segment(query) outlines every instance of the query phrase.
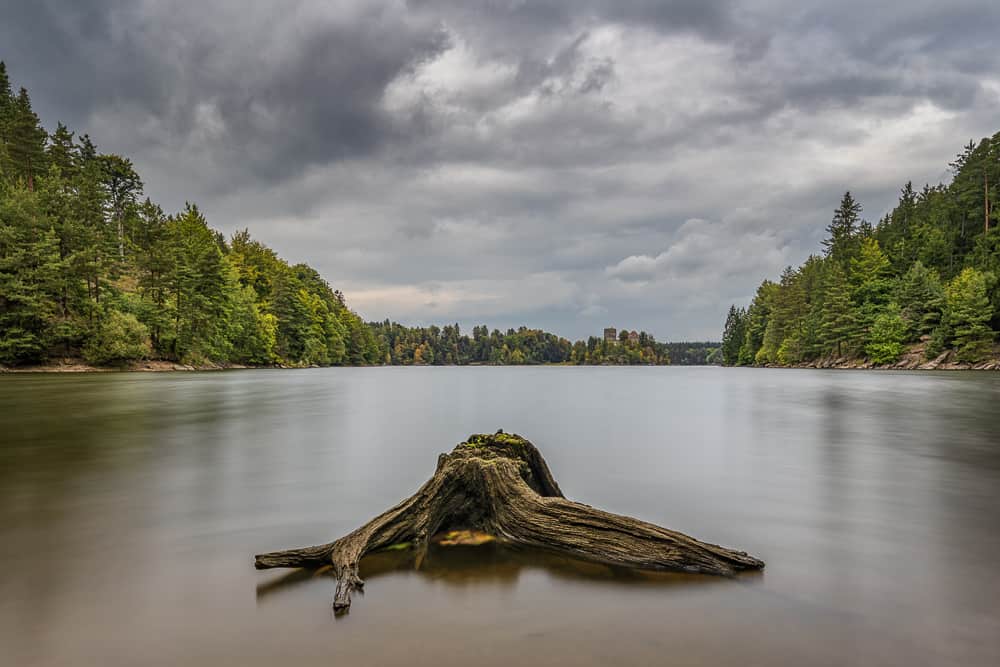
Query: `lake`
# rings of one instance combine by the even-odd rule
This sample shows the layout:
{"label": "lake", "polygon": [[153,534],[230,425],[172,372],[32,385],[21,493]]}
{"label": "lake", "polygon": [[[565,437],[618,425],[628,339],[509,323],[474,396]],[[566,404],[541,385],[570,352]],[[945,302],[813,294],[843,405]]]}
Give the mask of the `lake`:
{"label": "lake", "polygon": [[[690,368],[444,367],[0,376],[0,644],[6,665],[507,665],[998,665],[1000,657],[1000,374]],[[364,563],[367,586],[345,617],[332,615],[333,580],[327,576],[252,569],[253,553],[325,542],[348,532],[412,492],[433,473],[437,456],[473,433],[499,429],[521,434],[539,447],[567,497],[756,554],[768,563],[765,572],[729,580],[689,575],[644,576],[498,546],[437,548],[418,572],[382,555]]]}

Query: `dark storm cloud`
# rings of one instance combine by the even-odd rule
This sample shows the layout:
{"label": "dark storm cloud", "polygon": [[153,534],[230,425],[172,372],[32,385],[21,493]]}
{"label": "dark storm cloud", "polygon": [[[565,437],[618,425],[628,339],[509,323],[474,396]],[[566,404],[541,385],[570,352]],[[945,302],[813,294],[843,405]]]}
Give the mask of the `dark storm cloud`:
{"label": "dark storm cloud", "polygon": [[813,252],[841,192],[852,188],[873,220],[891,205],[903,181],[939,181],[952,154],[968,140],[995,131],[1000,103],[1000,4],[982,1],[884,3],[775,1],[709,2],[694,0],[417,0],[163,3],[152,0],[11,1],[0,11],[0,51],[17,83],[27,84],[46,125],[59,120],[93,135],[100,148],[132,155],[152,195],[171,209],[193,198],[226,231],[245,226],[283,255],[315,264],[370,318],[398,317],[410,322],[484,320],[499,327],[528,322],[580,337],[609,324],[650,329],[662,338],[713,337],[730,302],[748,300],[759,281]]}
{"label": "dark storm cloud", "polygon": [[343,17],[332,11],[301,19],[295,14],[301,3],[290,3],[280,12],[255,22],[245,3],[202,3],[180,6],[142,5],[114,0],[87,0],[68,4],[37,0],[20,7],[17,22],[0,29],[12,70],[32,84],[41,110],[79,127],[94,115],[111,112],[139,124],[152,116],[155,131],[144,133],[138,128],[121,128],[122,150],[141,151],[148,145],[171,146],[202,134],[221,167],[269,182],[293,178],[309,165],[372,152],[403,132],[420,132],[419,122],[402,128],[391,125],[377,105],[387,84],[407,68],[435,55],[447,46],[447,38],[434,22],[418,21],[363,6]]}
{"label": "dark storm cloud", "polygon": [[31,2],[8,2],[2,13],[4,18],[0,23],[0,49],[15,79],[28,84],[36,100],[35,105],[47,115],[53,115],[76,126],[83,124],[91,110],[121,100],[142,100],[151,105],[159,103],[161,87],[157,79],[167,72],[167,66],[139,44],[137,30],[115,35],[111,23],[112,15],[128,13],[128,3],[120,0],[83,0],[71,3],[35,0]]}

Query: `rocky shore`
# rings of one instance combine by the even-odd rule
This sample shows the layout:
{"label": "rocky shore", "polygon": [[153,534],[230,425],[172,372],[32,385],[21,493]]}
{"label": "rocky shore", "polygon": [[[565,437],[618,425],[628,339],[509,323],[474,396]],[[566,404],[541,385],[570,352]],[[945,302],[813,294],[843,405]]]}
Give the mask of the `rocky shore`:
{"label": "rocky shore", "polygon": [[848,369],[918,370],[1000,370],[1000,355],[996,350],[991,358],[975,363],[959,362],[954,351],[948,351],[928,360],[925,355],[925,343],[918,343],[907,349],[898,361],[890,364],[876,364],[863,357],[827,357],[815,361],[793,366],[803,368]]}
{"label": "rocky shore", "polygon": [[49,361],[44,364],[13,367],[0,365],[0,373],[73,373],[96,372],[159,372],[220,370],[250,368],[249,366],[234,364],[209,364],[193,365],[161,360],[151,360],[131,362],[120,366],[97,366],[91,365],[78,358],[62,358]]}

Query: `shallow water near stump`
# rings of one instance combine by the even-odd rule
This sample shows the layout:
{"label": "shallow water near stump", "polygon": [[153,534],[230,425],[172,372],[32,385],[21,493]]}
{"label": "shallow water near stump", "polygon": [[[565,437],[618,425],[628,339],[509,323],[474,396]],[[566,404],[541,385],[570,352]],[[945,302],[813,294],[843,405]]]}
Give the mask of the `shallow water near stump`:
{"label": "shallow water near stump", "polygon": [[[995,665],[1000,656],[1000,375],[972,373],[894,373],[696,368],[396,368],[0,377],[0,642],[5,664],[29,665],[402,664],[475,664],[872,665]],[[407,567],[405,553],[380,554],[363,564],[368,584],[346,617],[335,618],[330,607],[334,583],[325,573],[252,570],[253,553],[323,542],[349,531],[412,492],[432,474],[438,456],[471,433],[499,429],[520,433],[538,445],[567,497],[751,552],[767,561],[765,573],[729,580],[683,575],[641,575],[497,545],[435,548],[419,573]]]}

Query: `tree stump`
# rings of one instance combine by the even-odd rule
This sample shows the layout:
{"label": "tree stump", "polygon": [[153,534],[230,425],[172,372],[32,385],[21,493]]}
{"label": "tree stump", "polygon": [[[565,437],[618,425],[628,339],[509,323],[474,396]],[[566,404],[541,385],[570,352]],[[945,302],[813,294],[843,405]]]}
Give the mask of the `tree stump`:
{"label": "tree stump", "polygon": [[333,606],[340,613],[350,608],[352,591],[364,586],[357,569],[364,554],[384,549],[408,547],[416,550],[416,567],[420,566],[432,536],[441,531],[470,530],[486,533],[506,542],[545,549],[589,561],[644,570],[679,571],[732,577],[738,571],[763,569],[763,561],[741,552],[714,545],[634,518],[617,515],[566,499],[537,448],[524,438],[499,431],[494,435],[477,434],[456,446],[450,454],[440,454],[435,474],[413,495],[342,538],[323,545],[255,555],[256,569],[332,566],[338,581]]}

